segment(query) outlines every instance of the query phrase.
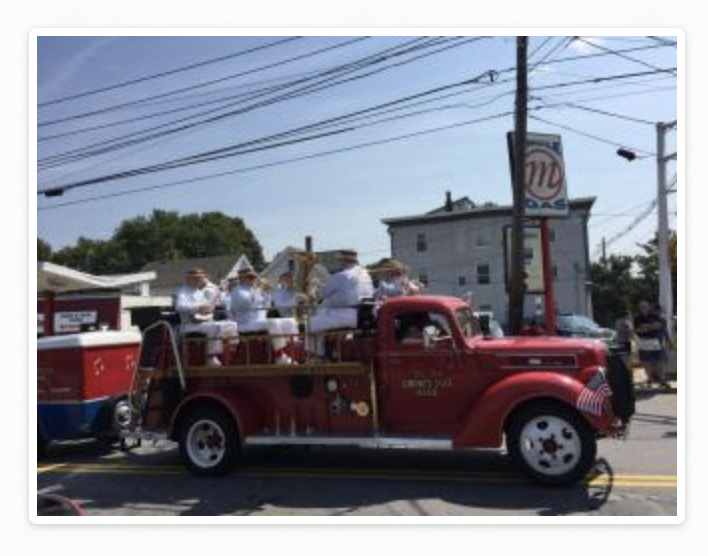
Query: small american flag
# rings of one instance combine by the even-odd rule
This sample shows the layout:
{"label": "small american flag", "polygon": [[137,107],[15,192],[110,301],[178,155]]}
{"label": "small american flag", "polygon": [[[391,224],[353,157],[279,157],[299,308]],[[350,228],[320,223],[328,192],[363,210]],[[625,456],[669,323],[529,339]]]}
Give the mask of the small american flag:
{"label": "small american flag", "polygon": [[603,409],[608,405],[612,392],[606,380],[604,371],[600,370],[593,377],[584,387],[580,394],[576,403],[576,407],[582,412],[590,414],[598,417],[603,414]]}

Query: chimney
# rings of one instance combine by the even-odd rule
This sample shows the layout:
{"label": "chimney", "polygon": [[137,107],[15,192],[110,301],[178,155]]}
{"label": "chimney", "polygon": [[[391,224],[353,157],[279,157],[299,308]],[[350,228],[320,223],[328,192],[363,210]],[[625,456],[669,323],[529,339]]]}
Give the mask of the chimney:
{"label": "chimney", "polygon": [[305,239],[305,251],[309,253],[313,253],[313,240],[312,236],[306,236]]}
{"label": "chimney", "polygon": [[452,212],[453,210],[453,206],[452,195],[450,191],[446,191],[445,211],[448,212]]}

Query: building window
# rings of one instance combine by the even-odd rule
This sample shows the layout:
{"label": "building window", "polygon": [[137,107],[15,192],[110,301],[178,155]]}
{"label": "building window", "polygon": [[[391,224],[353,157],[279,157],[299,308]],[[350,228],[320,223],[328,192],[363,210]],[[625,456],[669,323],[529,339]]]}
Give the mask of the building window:
{"label": "building window", "polygon": [[553,243],[554,242],[556,241],[556,233],[555,229],[551,228],[549,228],[548,232],[549,242]]}
{"label": "building window", "polygon": [[482,235],[477,235],[475,238],[475,246],[478,247],[486,247],[490,244],[488,238]]}
{"label": "building window", "polygon": [[423,286],[427,287],[429,284],[428,276],[427,274],[427,270],[423,269],[421,269],[418,276],[418,280]]}
{"label": "building window", "polygon": [[424,233],[418,233],[417,235],[416,244],[416,248],[417,252],[423,252],[427,251],[427,242],[426,237]]}
{"label": "building window", "polygon": [[553,265],[552,268],[552,276],[554,280],[557,280],[558,278],[558,269],[557,265]]}
{"label": "building window", "polygon": [[458,284],[461,288],[462,287],[466,286],[467,281],[466,280],[466,276],[459,276],[458,279]]}
{"label": "building window", "polygon": [[477,283],[480,285],[486,285],[491,283],[490,274],[490,264],[478,264],[477,267]]}

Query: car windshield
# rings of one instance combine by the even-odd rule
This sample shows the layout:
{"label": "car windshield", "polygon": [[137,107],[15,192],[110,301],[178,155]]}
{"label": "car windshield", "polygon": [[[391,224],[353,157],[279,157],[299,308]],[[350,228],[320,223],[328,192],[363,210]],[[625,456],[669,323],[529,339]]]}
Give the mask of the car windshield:
{"label": "car windshield", "polygon": [[597,331],[601,328],[591,319],[582,315],[566,315],[564,316],[559,316],[557,320],[558,324],[568,329]]}
{"label": "car windshield", "polygon": [[469,338],[482,335],[483,333],[481,328],[477,319],[469,308],[461,308],[456,311],[456,317],[461,330],[464,336]]}

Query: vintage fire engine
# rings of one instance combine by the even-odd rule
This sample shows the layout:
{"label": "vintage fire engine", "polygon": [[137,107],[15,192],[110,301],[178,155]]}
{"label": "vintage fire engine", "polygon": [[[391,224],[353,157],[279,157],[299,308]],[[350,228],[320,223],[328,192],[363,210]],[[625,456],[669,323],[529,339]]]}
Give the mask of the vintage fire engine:
{"label": "vintage fire engine", "polygon": [[203,339],[181,338],[168,322],[157,322],[146,330],[130,398],[136,415],[132,431],[126,436],[135,440],[169,438],[177,441],[184,464],[196,475],[218,475],[227,472],[238,461],[240,448],[251,446],[337,446],[370,449],[461,450],[505,447],[514,461],[529,478],[548,484],[569,484],[583,479],[595,462],[597,438],[622,435],[635,408],[628,371],[599,341],[542,337],[493,339],[484,337],[469,305],[460,299],[440,296],[417,296],[392,299],[381,305],[376,318],[363,316],[357,329],[326,333],[327,362],[312,361],[305,351],[307,328],[287,338],[292,364],[277,364],[271,346],[272,337],[246,334],[224,346],[223,367],[206,367]]}

